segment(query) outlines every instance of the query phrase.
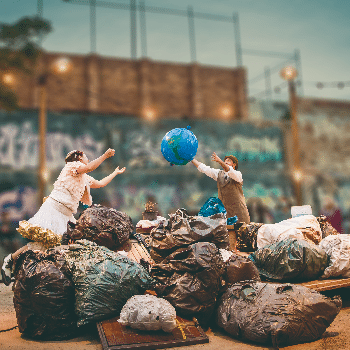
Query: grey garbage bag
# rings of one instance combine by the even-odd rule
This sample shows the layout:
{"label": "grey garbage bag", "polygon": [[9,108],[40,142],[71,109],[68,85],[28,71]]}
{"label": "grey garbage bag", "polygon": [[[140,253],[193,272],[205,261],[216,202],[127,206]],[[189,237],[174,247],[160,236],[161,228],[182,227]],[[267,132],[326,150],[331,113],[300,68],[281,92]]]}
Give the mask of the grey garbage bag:
{"label": "grey garbage bag", "polygon": [[133,231],[134,227],[132,223],[132,220],[126,213],[118,211],[116,209],[107,207],[97,204],[87,208],[81,214],[75,224],[69,222],[67,226],[67,231],[63,238],[63,244],[68,242],[69,239],[73,240],[86,239],[94,242],[99,245],[104,246],[114,251],[123,246],[128,240],[130,235]]}
{"label": "grey garbage bag", "polygon": [[310,243],[305,240],[293,238],[290,238],[264,247],[249,255],[259,271],[261,278],[284,282],[310,281],[316,279],[321,276],[328,264],[328,257],[325,251],[317,245]]}
{"label": "grey garbage bag", "polygon": [[13,297],[19,331],[27,337],[45,340],[58,340],[70,338],[76,334],[77,330],[76,324],[77,318],[74,312],[74,305],[75,301],[74,288],[71,275],[66,265],[64,257],[64,251],[52,249],[45,252],[36,252],[29,250],[21,254],[16,260],[15,277],[15,281],[13,285],[14,299]]}
{"label": "grey garbage bag", "polygon": [[176,313],[175,309],[167,300],[151,295],[145,294],[147,295],[136,295],[130,298],[122,308],[118,322],[125,326],[130,326],[131,328],[150,331],[161,329],[166,332],[172,332],[177,325],[176,322]]}
{"label": "grey garbage bag", "polygon": [[313,341],[319,338],[333,321],[340,311],[342,304],[340,297],[328,298],[317,292],[305,287],[296,285],[252,282],[243,284],[233,284],[220,298],[218,305],[216,318],[217,324],[235,338],[266,344],[272,344],[274,348]]}
{"label": "grey garbage bag", "polygon": [[213,243],[200,242],[191,245],[185,248],[181,248],[166,258],[159,264],[154,265],[151,270],[151,274],[158,282],[155,288],[157,295],[169,301],[175,308],[178,315],[185,317],[196,317],[200,324],[205,326],[213,314],[216,302],[217,296],[222,286],[223,276],[225,270],[225,266],[218,249]]}
{"label": "grey garbage bag", "polygon": [[151,248],[150,253],[153,259],[157,262],[161,261],[176,250],[190,245],[197,242],[209,242],[213,243],[219,248],[229,248],[229,237],[226,224],[226,219],[225,214],[219,213],[208,217],[198,216],[189,216],[185,209],[178,209],[174,214],[170,214],[170,219],[161,223],[151,231]]}
{"label": "grey garbage bag", "polygon": [[70,250],[66,253],[65,258],[72,273],[75,287],[75,311],[78,317],[77,325],[79,327],[88,323],[105,319],[118,315],[126,301],[134,295],[143,294],[147,288],[152,286],[153,281],[146,270],[139,264],[123,255],[112,251],[107,248],[87,240],[79,240],[73,245],[69,246]]}

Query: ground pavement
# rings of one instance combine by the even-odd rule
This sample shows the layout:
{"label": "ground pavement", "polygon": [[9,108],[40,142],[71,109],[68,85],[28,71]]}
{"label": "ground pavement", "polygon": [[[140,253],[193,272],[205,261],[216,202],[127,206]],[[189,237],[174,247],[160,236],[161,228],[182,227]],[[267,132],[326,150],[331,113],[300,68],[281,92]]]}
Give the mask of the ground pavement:
{"label": "ground pavement", "polygon": [[[17,324],[13,301],[12,283],[9,287],[0,282],[0,349],[3,350],[71,350],[102,350],[98,334],[95,325],[91,325],[91,327],[86,329],[77,337],[73,339],[61,341],[39,341],[24,338],[18,330]],[[336,291],[331,291],[327,292],[328,297],[338,294],[343,298],[343,307],[339,314],[331,325],[324,334],[322,338],[314,342],[310,343],[284,347],[285,350],[346,350],[350,349],[350,288],[344,288]],[[260,344],[248,344],[233,339],[224,332],[217,329],[210,329],[206,332],[209,337],[210,343],[206,344],[193,345],[185,347],[177,347],[172,349],[183,350],[256,350],[260,349],[271,350],[274,348],[258,345]],[[3,332],[6,328],[11,330]]]}

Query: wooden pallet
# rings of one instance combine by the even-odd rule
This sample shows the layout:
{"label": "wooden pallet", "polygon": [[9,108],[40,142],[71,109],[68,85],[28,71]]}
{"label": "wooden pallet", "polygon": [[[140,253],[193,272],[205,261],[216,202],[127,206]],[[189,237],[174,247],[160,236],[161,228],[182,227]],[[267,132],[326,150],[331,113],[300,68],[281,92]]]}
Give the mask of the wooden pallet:
{"label": "wooden pallet", "polygon": [[131,350],[143,350],[169,348],[180,346],[186,346],[190,345],[208,343],[209,339],[197,322],[196,319],[189,321],[177,316],[177,322],[179,326],[174,329],[171,333],[167,333],[161,330],[157,331],[146,331],[136,330],[126,326],[121,325],[118,321],[118,317],[100,322],[97,323],[97,327],[99,334],[103,350],[120,350],[124,349]]}

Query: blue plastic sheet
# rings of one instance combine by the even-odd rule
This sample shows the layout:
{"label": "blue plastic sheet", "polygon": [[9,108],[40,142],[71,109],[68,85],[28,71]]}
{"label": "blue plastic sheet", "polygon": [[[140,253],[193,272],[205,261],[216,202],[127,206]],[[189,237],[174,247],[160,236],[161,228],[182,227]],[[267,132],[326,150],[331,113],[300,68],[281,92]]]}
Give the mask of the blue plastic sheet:
{"label": "blue plastic sheet", "polygon": [[219,198],[214,197],[210,197],[204,204],[201,208],[198,214],[198,216],[208,217],[218,213],[221,213],[226,214],[226,210],[222,202]]}

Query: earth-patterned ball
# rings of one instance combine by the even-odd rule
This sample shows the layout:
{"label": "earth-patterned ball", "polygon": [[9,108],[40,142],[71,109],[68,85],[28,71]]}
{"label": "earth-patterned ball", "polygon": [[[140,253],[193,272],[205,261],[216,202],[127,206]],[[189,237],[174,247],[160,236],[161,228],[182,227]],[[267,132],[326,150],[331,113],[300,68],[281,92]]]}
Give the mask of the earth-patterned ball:
{"label": "earth-patterned ball", "polygon": [[198,142],[196,137],[190,129],[190,125],[185,128],[177,128],[173,129],[166,133],[162,140],[161,145],[161,151],[165,159],[172,165],[184,165],[193,160],[197,152],[198,146]]}

